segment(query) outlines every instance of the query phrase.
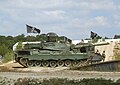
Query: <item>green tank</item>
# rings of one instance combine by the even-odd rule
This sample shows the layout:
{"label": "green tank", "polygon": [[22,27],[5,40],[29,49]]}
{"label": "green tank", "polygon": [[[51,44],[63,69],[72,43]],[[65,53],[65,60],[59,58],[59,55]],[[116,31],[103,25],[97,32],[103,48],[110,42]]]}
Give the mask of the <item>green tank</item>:
{"label": "green tank", "polygon": [[72,44],[72,40],[67,38],[68,37],[62,36],[58,36],[57,34],[53,33],[49,33],[41,36],[42,38],[42,40],[38,42],[20,42],[15,44],[14,47],[14,52],[15,56],[14,57],[15,61],[22,65],[22,66],[27,67],[37,66],[50,67],[58,67],[67,66],[65,67],[74,66],[79,66],[83,64],[83,62],[92,61],[93,61],[97,62],[102,60],[101,57],[101,55],[97,54],[94,53],[94,45],[90,45],[89,43],[80,43],[76,45],[74,44]]}

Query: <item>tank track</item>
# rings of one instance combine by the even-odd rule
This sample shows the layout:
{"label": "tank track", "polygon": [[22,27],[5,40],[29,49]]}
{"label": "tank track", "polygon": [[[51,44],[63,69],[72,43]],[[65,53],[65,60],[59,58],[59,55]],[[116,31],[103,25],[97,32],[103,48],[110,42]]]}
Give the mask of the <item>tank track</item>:
{"label": "tank track", "polygon": [[29,60],[26,58],[20,58],[18,62],[20,64],[25,67],[50,67],[54,68],[55,67],[76,67],[83,66],[89,64],[91,63],[88,63],[87,59],[82,60],[84,59],[80,60],[72,60],[68,59],[64,60]]}
{"label": "tank track", "polygon": [[29,60],[25,58],[20,58],[19,60],[19,64],[20,64],[25,67],[36,67],[34,66],[41,67],[53,67],[51,68],[58,67],[63,67],[63,66],[67,67],[71,67],[70,69],[74,70],[87,71],[102,71],[106,72],[104,71],[109,72],[120,71],[120,60],[116,60],[104,62],[91,62],[88,60],[59,60],[57,61],[53,60],[49,60],[43,61],[45,60],[41,61],[33,60]]}

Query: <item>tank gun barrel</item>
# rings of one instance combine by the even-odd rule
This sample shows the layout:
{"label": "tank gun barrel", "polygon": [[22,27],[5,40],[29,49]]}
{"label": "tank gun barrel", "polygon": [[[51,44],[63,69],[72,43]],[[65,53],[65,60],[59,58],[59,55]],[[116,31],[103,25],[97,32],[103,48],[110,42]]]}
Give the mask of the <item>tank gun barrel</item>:
{"label": "tank gun barrel", "polygon": [[75,48],[85,47],[96,46],[109,45],[109,43],[108,42],[105,42],[101,43],[80,43],[76,45],[75,44]]}
{"label": "tank gun barrel", "polygon": [[91,45],[96,46],[106,45],[110,45],[109,44],[108,42],[104,42],[102,43],[95,43]]}

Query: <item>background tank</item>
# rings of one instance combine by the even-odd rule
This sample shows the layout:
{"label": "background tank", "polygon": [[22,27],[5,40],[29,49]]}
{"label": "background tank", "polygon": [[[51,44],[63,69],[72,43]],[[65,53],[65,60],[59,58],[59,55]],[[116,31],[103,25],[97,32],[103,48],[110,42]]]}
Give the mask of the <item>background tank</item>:
{"label": "background tank", "polygon": [[[14,48],[15,57],[15,61],[22,65],[26,67],[35,66],[41,66],[46,67],[51,66],[49,67],[66,66],[79,66],[81,65],[92,57],[92,59],[90,59],[91,62],[94,56],[99,57],[94,61],[101,61],[101,55],[96,54],[92,51],[94,51],[94,45],[87,44],[83,43],[80,43],[76,45],[72,44],[72,40],[71,40],[64,36],[58,36],[57,34],[53,33],[49,33],[43,36],[44,37],[43,40],[42,40],[38,42],[27,42],[17,43],[15,44],[13,50]],[[17,48],[20,47],[22,48]]]}

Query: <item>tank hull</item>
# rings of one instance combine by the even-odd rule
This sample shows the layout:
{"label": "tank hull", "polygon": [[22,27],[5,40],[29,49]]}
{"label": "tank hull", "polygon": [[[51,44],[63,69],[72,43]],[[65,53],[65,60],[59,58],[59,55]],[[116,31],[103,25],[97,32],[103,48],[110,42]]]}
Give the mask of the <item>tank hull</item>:
{"label": "tank hull", "polygon": [[[65,67],[72,66],[80,66],[83,62],[88,61],[86,60],[90,57],[85,53],[75,53],[73,54],[60,54],[62,55],[53,54],[49,55],[51,54],[41,54],[43,55],[39,54],[27,55],[19,55],[15,57],[15,58],[19,64],[23,65],[24,67],[39,66],[48,67],[48,66],[52,67],[67,66]],[[36,61],[37,63],[39,65],[36,65]],[[47,62],[47,66],[46,64]],[[53,63],[55,64],[52,64]]]}
{"label": "tank hull", "polygon": [[20,55],[16,57],[20,57],[27,58],[30,60],[62,60],[69,59],[73,60],[78,59],[76,60],[84,59],[88,59],[88,55],[86,54],[78,54],[64,55],[43,55],[36,54],[32,55]]}

